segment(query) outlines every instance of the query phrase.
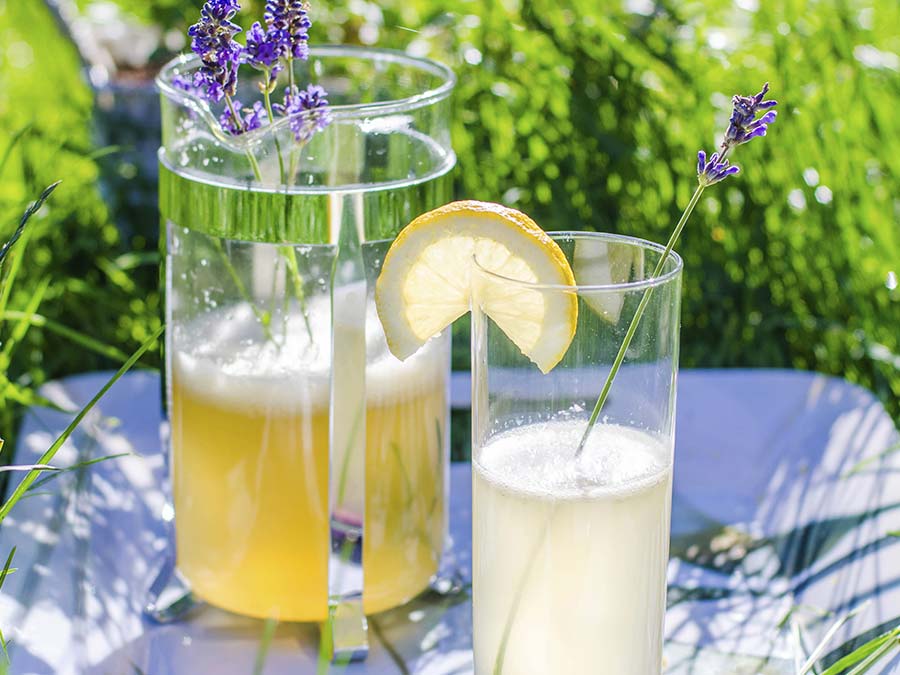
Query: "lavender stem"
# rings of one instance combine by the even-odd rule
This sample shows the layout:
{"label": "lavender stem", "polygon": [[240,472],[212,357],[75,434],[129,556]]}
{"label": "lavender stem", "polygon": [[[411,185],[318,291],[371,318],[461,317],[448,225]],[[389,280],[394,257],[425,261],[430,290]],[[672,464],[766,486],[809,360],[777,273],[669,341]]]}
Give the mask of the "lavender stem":
{"label": "lavender stem", "polygon": [[[642,315],[652,296],[653,286],[644,291],[643,295],[626,333],[588,422],[587,427],[579,443],[575,453],[576,459],[581,455],[591,432],[604,406],[615,378],[624,360],[628,348],[635,334]],[[658,262],[651,278],[655,278],[660,275],[684,227],[707,185],[700,183],[696,189],[671,236]]]}

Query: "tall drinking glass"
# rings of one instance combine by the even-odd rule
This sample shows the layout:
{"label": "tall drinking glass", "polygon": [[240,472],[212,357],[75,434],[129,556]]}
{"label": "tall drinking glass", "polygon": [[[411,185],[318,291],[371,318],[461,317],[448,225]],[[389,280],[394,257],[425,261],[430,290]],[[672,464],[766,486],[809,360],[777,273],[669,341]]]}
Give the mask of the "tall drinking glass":
{"label": "tall drinking glass", "polygon": [[[347,47],[317,47],[306,62],[295,62],[295,81],[323,85],[331,102],[329,126],[299,141],[295,132],[302,119],[286,119],[236,137],[223,134],[214,110],[184,86],[200,63],[194,57],[173,61],[160,74],[164,144],[160,150],[160,202],[164,239],[167,331],[166,382],[171,449],[177,567],[196,597],[239,614],[291,621],[323,621],[341,605],[360,616],[403,604],[426,588],[439,567],[447,524],[449,333],[436,337],[405,363],[389,354],[374,305],[374,284],[391,239],[417,215],[449,200],[455,156],[449,141],[449,98],[455,77],[445,66],[395,52]],[[250,102],[260,97],[249,77],[240,98]],[[159,601],[150,609],[165,616]]]}
{"label": "tall drinking glass", "polygon": [[[577,286],[544,286],[503,278],[475,265],[472,341],[473,413],[473,580],[475,672],[479,675],[579,674],[654,675],[660,674],[670,518],[678,344],[681,259],[673,253],[658,278],[649,278],[664,248],[635,238],[595,233],[556,233],[551,235],[569,259]],[[575,338],[559,366],[544,376],[479,308],[478,297],[486,285],[501,285],[536,302],[555,303],[574,293],[579,299]],[[592,411],[641,298],[652,294],[596,425],[591,428],[583,452],[576,454]]]}

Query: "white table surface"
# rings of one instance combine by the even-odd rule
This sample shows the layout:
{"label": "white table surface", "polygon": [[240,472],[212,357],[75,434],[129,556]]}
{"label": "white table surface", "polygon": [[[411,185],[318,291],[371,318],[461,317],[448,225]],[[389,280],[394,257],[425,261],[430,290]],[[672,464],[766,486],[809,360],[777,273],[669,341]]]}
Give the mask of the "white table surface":
{"label": "white table surface", "polygon": [[[777,626],[795,605],[813,643],[831,621],[817,611],[841,613],[868,601],[869,605],[836,636],[835,643],[900,622],[900,538],[887,534],[900,529],[900,453],[882,454],[900,440],[891,419],[871,393],[838,379],[794,371],[732,370],[724,371],[682,371],[679,382],[675,488],[666,655],[669,675],[791,674],[795,648],[787,632]],[[57,467],[123,451],[131,455],[62,474],[17,506],[0,531],[0,553],[17,545],[16,568],[0,593],[0,627],[10,640],[13,674],[252,674],[263,624],[204,607],[176,624],[157,626],[140,615],[148,586],[166,551],[170,525],[163,517],[167,503],[159,429],[161,418],[158,377],[137,371],[121,379],[55,458]],[[448,675],[471,673],[471,600],[467,592],[453,599],[426,599],[376,617],[368,661],[331,672]],[[263,673],[315,673],[317,628],[286,624],[277,628]],[[462,576],[470,579],[470,469],[466,463],[452,468],[451,510],[452,562]],[[16,463],[31,463],[67,424],[67,414],[33,408],[23,423]],[[102,385],[108,374],[92,373],[48,385],[43,393],[57,403],[78,408]],[[455,379],[454,402],[466,404],[467,382]],[[900,673],[900,658],[872,672]],[[850,472],[862,459],[877,458],[860,471]]]}

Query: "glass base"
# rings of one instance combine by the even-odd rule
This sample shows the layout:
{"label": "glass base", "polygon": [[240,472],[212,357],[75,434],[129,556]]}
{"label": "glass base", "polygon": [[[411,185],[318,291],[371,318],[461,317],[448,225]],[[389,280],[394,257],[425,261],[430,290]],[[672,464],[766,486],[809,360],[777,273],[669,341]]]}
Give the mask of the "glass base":
{"label": "glass base", "polygon": [[[330,621],[320,623],[321,647],[328,654],[331,664],[342,664],[363,661],[367,658],[369,650],[369,628],[361,597],[343,597],[340,602],[333,602],[330,609]],[[173,556],[167,556],[148,590],[148,598],[143,610],[146,618],[157,624],[169,624],[186,618],[190,612],[209,605],[194,595],[189,582],[176,567]],[[429,593],[444,598],[451,598],[465,594],[468,587],[461,572],[450,564],[434,576],[424,594],[427,598]]]}
{"label": "glass base", "polygon": [[361,595],[343,597],[330,607],[330,620],[320,624],[321,648],[328,649],[331,664],[342,664],[363,661],[367,658],[369,650],[368,631],[368,620],[364,613]]}
{"label": "glass base", "polygon": [[171,623],[182,618],[191,610],[203,604],[193,594],[189,583],[178,570],[172,555],[167,557],[148,591],[148,598],[144,608],[144,615],[149,619],[159,624]]}

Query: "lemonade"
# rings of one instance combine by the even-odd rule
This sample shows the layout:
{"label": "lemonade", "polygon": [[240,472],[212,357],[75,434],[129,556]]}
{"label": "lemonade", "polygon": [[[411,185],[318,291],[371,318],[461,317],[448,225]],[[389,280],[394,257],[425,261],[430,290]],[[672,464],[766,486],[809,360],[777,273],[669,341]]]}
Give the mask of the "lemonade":
{"label": "lemonade", "polygon": [[[391,351],[401,359],[471,309],[472,315],[473,544],[473,628],[475,675],[660,675],[671,498],[680,261],[676,255],[667,272],[663,266],[671,250],[636,239],[595,233],[546,235],[527,215],[496,203],[454,202],[417,217],[392,243],[376,286],[376,304]],[[617,390],[613,411],[603,407],[614,374],[629,360],[638,360],[628,387]],[[653,279],[644,278],[644,258],[659,259]],[[620,327],[626,309],[635,312],[628,328]],[[611,366],[598,398],[596,389],[607,364]],[[638,324],[645,309],[653,320]],[[637,335],[630,355],[626,348]]]}
{"label": "lemonade", "polygon": [[614,425],[597,425],[578,463],[572,459],[586,422],[569,420],[522,426],[495,436],[477,453],[474,471],[473,571],[475,672],[479,675],[493,674],[506,625],[512,621],[503,653],[502,675],[565,673],[569,675],[608,673],[618,675],[654,675],[660,673],[671,494],[670,450],[649,434]]}
{"label": "lemonade", "polygon": [[[363,542],[364,608],[368,614],[401,604],[422,591],[438,568],[445,528],[445,437],[447,426],[448,338],[435,338],[403,364],[388,353],[374,309],[366,314],[366,327],[335,318],[335,384],[343,399],[334,403],[335,420],[328,420],[332,386],[331,323],[327,297],[309,305],[311,340],[298,309],[285,324],[282,342],[247,339],[254,327],[252,314],[246,305],[211,312],[180,327],[173,340],[170,409],[178,566],[200,598],[225,609],[247,615],[293,621],[321,621],[327,617],[330,538],[329,481],[338,490],[336,512],[349,526],[360,524],[361,491],[344,463],[358,461],[351,448],[364,448],[366,474]],[[336,465],[329,470],[329,429],[332,422],[338,451]]]}

